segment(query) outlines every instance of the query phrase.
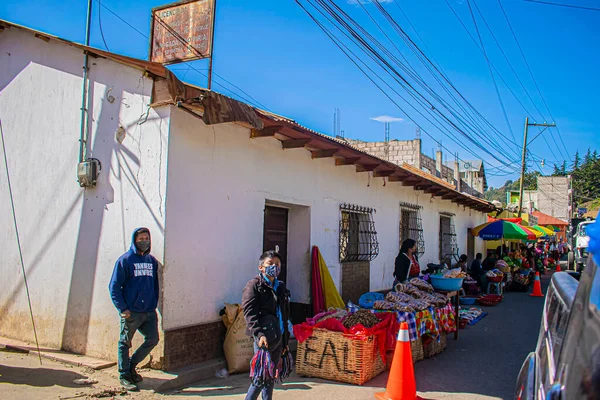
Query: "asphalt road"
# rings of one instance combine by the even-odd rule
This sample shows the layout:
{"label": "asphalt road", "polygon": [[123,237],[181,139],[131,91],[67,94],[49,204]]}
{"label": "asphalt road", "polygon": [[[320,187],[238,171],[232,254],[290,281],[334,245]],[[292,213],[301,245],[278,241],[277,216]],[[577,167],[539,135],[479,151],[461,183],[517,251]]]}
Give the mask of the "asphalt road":
{"label": "asphalt road", "polygon": [[[515,382],[522,363],[528,353],[535,349],[542,313],[544,298],[530,297],[528,293],[506,293],[504,300],[499,305],[492,307],[481,307],[489,314],[474,326],[470,326],[460,331],[459,341],[455,341],[452,334],[448,336],[448,346],[446,350],[434,358],[424,360],[415,364],[415,374],[419,395],[424,398],[441,400],[490,399],[513,399]],[[299,377],[293,374],[284,385],[277,385],[275,392],[275,398],[290,400],[313,399],[342,399],[347,400],[372,399],[375,392],[384,390],[387,380],[387,373],[383,373],[361,387],[318,379]],[[203,381],[170,396],[177,399],[197,395],[239,400],[243,399],[248,383],[247,375],[243,374],[229,377],[225,379],[214,379]],[[545,294],[550,275],[542,277],[542,287]]]}
{"label": "asphalt road", "polygon": [[[436,357],[414,364],[418,390],[434,398],[466,398],[476,394],[478,398],[488,398],[513,399],[515,382],[521,366],[528,353],[534,350],[537,342],[543,307],[545,298],[530,297],[528,293],[512,293],[508,292],[498,306],[481,308],[489,314],[474,326],[469,326],[460,332],[459,340],[455,342],[449,334],[447,349]],[[542,287],[545,294],[550,278],[549,274],[542,277]]]}

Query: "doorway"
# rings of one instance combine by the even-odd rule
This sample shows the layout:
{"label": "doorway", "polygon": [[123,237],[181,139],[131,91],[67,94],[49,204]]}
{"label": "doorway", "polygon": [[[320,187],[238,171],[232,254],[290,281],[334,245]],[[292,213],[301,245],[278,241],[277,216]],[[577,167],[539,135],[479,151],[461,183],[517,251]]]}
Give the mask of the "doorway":
{"label": "doorway", "polygon": [[470,266],[473,261],[475,257],[475,237],[471,234],[472,229],[468,227],[467,234],[467,247],[468,265]]}
{"label": "doorway", "polygon": [[287,283],[287,261],[288,239],[288,216],[289,210],[286,208],[277,207],[266,205],[264,211],[263,245],[263,251],[274,250],[278,252],[281,256],[281,272],[278,279],[286,283]]}

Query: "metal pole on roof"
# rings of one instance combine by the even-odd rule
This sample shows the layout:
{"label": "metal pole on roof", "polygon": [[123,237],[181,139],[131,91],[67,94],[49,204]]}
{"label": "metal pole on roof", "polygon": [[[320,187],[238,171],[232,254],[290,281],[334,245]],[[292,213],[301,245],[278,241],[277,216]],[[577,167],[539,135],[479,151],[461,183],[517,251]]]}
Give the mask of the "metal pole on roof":
{"label": "metal pole on roof", "polygon": [[212,31],[211,35],[210,54],[208,70],[208,81],[207,86],[208,90],[211,90],[212,84],[213,61],[214,44],[215,30],[216,8],[217,1],[213,0],[213,5],[212,9],[211,22]]}

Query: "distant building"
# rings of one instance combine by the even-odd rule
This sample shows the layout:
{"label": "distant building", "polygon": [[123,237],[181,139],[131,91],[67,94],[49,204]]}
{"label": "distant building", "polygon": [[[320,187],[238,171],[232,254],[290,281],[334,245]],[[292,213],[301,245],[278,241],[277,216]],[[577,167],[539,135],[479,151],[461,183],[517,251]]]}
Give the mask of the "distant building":
{"label": "distant building", "polygon": [[[570,220],[571,195],[570,192],[570,177],[542,176],[538,176],[537,181],[537,190],[524,190],[523,195],[523,210],[529,213],[533,211],[538,211],[558,219],[565,221]],[[519,190],[514,190],[506,192],[506,197],[507,208],[512,209],[517,209],[519,201]]]}
{"label": "distant building", "polygon": [[443,151],[437,151],[434,159],[422,153],[422,144],[420,139],[402,141],[394,139],[387,142],[370,142],[359,140],[343,139],[352,146],[399,165],[408,164],[445,181],[453,185],[460,191],[481,198],[487,186],[483,160],[462,160],[458,162],[443,162]]}

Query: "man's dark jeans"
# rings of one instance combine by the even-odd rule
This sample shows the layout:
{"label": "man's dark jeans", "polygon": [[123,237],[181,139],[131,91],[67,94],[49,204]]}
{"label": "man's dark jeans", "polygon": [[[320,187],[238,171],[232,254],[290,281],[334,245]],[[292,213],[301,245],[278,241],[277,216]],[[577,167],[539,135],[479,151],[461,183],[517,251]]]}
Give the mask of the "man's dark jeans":
{"label": "man's dark jeans", "polygon": [[[159,339],[158,328],[158,321],[156,311],[141,313],[131,312],[130,318],[126,319],[121,316],[121,330],[118,348],[118,365],[120,377],[129,377],[130,372],[145,358],[158,343]],[[145,339],[143,343],[134,353],[130,359],[129,355],[129,351],[131,347],[131,341],[136,331],[138,331],[143,335]]]}

